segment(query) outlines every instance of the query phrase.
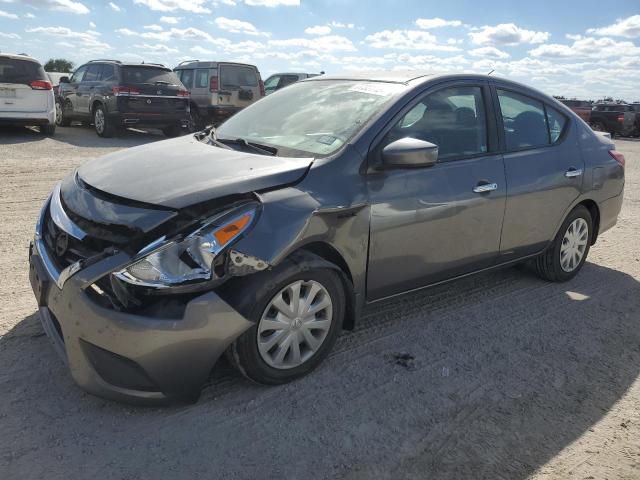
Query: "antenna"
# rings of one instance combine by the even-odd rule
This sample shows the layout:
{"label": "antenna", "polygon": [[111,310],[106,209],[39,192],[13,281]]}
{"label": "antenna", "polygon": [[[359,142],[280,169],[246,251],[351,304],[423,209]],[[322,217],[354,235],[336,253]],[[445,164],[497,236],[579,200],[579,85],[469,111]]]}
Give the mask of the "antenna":
{"label": "antenna", "polygon": [[493,69],[486,75],[492,75],[490,74],[494,73],[495,69]]}

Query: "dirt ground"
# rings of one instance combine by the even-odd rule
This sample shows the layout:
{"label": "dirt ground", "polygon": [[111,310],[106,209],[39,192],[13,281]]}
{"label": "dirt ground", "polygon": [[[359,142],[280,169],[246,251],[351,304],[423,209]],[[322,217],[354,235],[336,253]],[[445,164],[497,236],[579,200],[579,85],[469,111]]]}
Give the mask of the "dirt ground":
{"label": "dirt ground", "polygon": [[482,275],[390,301],[367,311],[356,331],[342,335],[332,356],[311,376],[282,387],[259,387],[246,381],[223,363],[218,366],[197,405],[163,408],[135,408],[91,396],[77,388],[41,330],[28,280],[27,249],[39,207],[56,181],[84,160],[126,147],[163,139],[159,136],[130,132],[124,138],[100,139],[89,128],[60,128],[53,140],[24,129],[0,131],[0,479],[183,479],[324,478],[373,479],[479,478],[496,479],[640,479],[640,142],[617,140],[618,149],[627,156],[625,203],[617,226],[598,239],[581,274],[567,284],[547,284],[522,267]]}

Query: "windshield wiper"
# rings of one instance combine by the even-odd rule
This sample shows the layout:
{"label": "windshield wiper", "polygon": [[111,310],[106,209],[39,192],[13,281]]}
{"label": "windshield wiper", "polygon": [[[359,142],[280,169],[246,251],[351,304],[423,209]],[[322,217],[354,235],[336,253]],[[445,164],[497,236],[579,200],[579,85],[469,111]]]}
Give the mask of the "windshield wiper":
{"label": "windshield wiper", "polygon": [[223,143],[217,139],[215,131],[216,131],[214,127],[209,127],[209,130],[204,132],[209,142],[221,148],[234,150],[230,147],[230,146],[224,143]]}
{"label": "windshield wiper", "polygon": [[241,145],[252,150],[262,154],[273,156],[277,155],[277,149],[273,147],[266,145],[260,144],[255,142],[251,142],[243,138],[231,139],[216,139],[217,141],[222,142],[227,144],[231,143],[232,144]]}

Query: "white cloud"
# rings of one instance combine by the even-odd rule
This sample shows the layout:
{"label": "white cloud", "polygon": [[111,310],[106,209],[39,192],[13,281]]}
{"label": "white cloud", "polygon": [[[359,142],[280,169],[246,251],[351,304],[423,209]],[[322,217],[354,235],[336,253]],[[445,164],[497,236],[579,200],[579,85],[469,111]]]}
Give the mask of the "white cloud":
{"label": "white cloud", "polygon": [[18,15],[14,14],[1,10],[0,11],[0,17],[12,19],[18,19]]}
{"label": "white cloud", "polygon": [[83,32],[74,31],[66,27],[38,27],[25,30],[28,33],[35,33],[67,39],[75,43],[77,47],[78,42],[85,53],[99,53],[111,50],[112,47],[108,44],[99,40],[100,33],[92,30],[88,30]]}
{"label": "white cloud", "polygon": [[0,32],[0,38],[16,39],[16,40],[21,38],[18,34],[12,33],[8,33]]}
{"label": "white cloud", "polygon": [[309,27],[304,30],[306,34],[313,35],[327,35],[332,32],[331,31],[331,27],[330,27],[326,25],[316,25],[318,26]]}
{"label": "white cloud", "polygon": [[528,52],[535,57],[553,57],[557,58],[568,57],[605,58],[624,56],[633,56],[640,55],[640,47],[635,46],[633,42],[627,41],[617,41],[607,37],[596,38],[592,37],[581,37],[570,45],[562,44],[544,44]]}
{"label": "white cloud", "polygon": [[179,49],[169,47],[163,44],[157,44],[153,45],[144,43],[145,44],[138,44],[134,45],[134,47],[147,53],[152,54],[174,54],[179,52]]}
{"label": "white cloud", "polygon": [[352,29],[356,26],[352,23],[344,23],[335,21],[331,21],[328,25],[329,27],[336,28],[343,28]]}
{"label": "white cloud", "polygon": [[634,15],[624,19],[619,19],[613,24],[605,27],[586,30],[589,33],[604,36],[619,36],[629,38],[633,38],[640,37],[640,15]]}
{"label": "white cloud", "polygon": [[150,24],[152,25],[147,25],[143,27],[145,30],[156,31],[156,32],[163,31],[163,27],[159,25],[155,24]]}
{"label": "white cloud", "polygon": [[208,55],[215,54],[216,52],[212,50],[206,49],[205,48],[198,45],[191,48],[190,51],[196,54],[201,55]]}
{"label": "white cloud", "polygon": [[30,19],[31,19],[35,18],[35,15],[31,13],[27,13],[23,15],[25,16],[23,17]]}
{"label": "white cloud", "polygon": [[516,46],[523,43],[532,44],[542,43],[549,39],[550,34],[547,32],[534,31],[523,29],[512,23],[502,24],[494,26],[484,26],[477,30],[469,33],[473,43],[479,45],[506,46]]}
{"label": "white cloud", "polygon": [[367,36],[363,43],[374,48],[403,49],[409,49],[433,51],[459,51],[459,48],[451,45],[438,44],[435,36],[428,32],[412,30],[384,30]]}
{"label": "white cloud", "polygon": [[193,40],[199,40],[214,43],[217,41],[208,33],[192,27],[189,27],[184,29],[174,28],[167,30],[155,32],[153,31],[141,32],[137,32],[127,28],[121,28],[116,30],[116,33],[126,36],[137,36],[143,38],[166,42],[173,40],[184,40],[188,39]]}
{"label": "white cloud", "polygon": [[183,17],[167,16],[161,16],[159,21],[165,23],[170,24],[178,24],[182,18]]}
{"label": "white cloud", "polygon": [[232,33],[236,33],[250,35],[254,36],[261,35],[269,35],[265,33],[260,31],[252,24],[248,22],[239,20],[222,17],[216,17],[215,22],[216,26],[221,29]]}
{"label": "white cloud", "polygon": [[481,57],[499,59],[505,59],[511,57],[508,53],[491,46],[485,46],[487,47],[482,47],[470,50],[468,53],[472,56],[477,57]]}
{"label": "white cloud", "polygon": [[120,7],[116,4],[112,2],[109,2],[108,4],[111,9],[116,12],[120,12],[122,11],[121,7]]}
{"label": "white cloud", "polygon": [[436,16],[435,18],[418,18],[415,22],[416,26],[423,29],[429,29],[445,27],[457,27],[462,25],[462,22],[458,20],[445,20]]}
{"label": "white cloud", "polygon": [[143,5],[155,11],[168,12],[172,12],[177,10],[181,10],[196,13],[211,13],[211,10],[206,5],[208,4],[207,0],[133,0],[133,4]]}
{"label": "white cloud", "polygon": [[244,3],[250,6],[264,6],[268,7],[287,6],[300,6],[300,0],[244,0]]}
{"label": "white cloud", "polygon": [[94,22],[90,21],[89,24],[90,27],[95,29],[96,28],[96,24]]}
{"label": "white cloud", "polygon": [[321,52],[342,51],[356,51],[357,49],[349,39],[345,37],[336,35],[330,35],[326,36],[322,36],[310,39],[306,38],[294,38],[282,40],[269,40],[269,45],[277,47],[297,47],[304,48]]}
{"label": "white cloud", "polygon": [[90,11],[83,3],[72,0],[22,0],[22,3],[31,6],[38,8],[46,8],[52,10],[77,14],[86,14]]}

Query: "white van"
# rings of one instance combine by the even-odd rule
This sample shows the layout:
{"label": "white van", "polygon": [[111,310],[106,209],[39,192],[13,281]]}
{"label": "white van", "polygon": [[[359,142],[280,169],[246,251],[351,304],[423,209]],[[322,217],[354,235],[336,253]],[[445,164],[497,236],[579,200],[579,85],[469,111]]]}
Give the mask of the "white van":
{"label": "white van", "polygon": [[238,111],[265,96],[264,86],[257,67],[253,65],[239,63],[191,60],[180,63],[174,70],[184,86],[191,92],[191,122],[198,130],[211,123],[218,124]]}
{"label": "white van", "polygon": [[41,132],[46,135],[53,135],[55,131],[55,101],[51,82],[40,63],[36,60],[25,55],[0,54],[0,125],[31,126],[39,126]]}

